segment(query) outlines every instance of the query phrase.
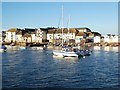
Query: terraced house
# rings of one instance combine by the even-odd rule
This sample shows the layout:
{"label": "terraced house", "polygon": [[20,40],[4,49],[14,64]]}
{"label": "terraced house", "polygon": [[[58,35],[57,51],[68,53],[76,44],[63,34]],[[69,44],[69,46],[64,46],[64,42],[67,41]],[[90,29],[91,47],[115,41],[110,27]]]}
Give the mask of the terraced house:
{"label": "terraced house", "polygon": [[85,27],[81,28],[59,28],[49,27],[47,28],[34,28],[36,29],[28,28],[22,29],[16,28],[12,28],[6,31],[6,35],[5,42],[10,43],[14,43],[12,42],[17,43],[41,43],[48,42],[52,44],[59,45],[61,45],[63,41],[63,44],[77,44],[81,42],[81,40],[84,40],[86,42],[92,42],[94,41],[94,37],[97,36],[102,35],[97,32],[93,32],[88,28]]}
{"label": "terraced house", "polygon": [[17,28],[12,28],[6,31],[6,33],[5,42],[8,43],[41,43],[45,41],[46,39],[47,41],[47,31],[45,29],[41,28],[32,29],[30,28],[21,29]]}
{"label": "terraced house", "polygon": [[6,31],[6,35],[5,42],[9,43],[16,42],[16,37],[17,29],[16,28],[12,28]]}
{"label": "terraced house", "polygon": [[[61,29],[63,28],[58,28],[48,29],[47,38],[51,44],[52,43],[59,45],[59,43],[60,45],[63,39],[64,44],[69,43],[69,44],[72,43],[70,44],[76,43],[80,43],[81,41],[81,40],[85,39],[83,40],[89,41],[93,41],[94,33],[95,32],[93,32],[88,28],[84,27],[86,28],[65,28]],[[62,31],[63,29],[63,33]]]}

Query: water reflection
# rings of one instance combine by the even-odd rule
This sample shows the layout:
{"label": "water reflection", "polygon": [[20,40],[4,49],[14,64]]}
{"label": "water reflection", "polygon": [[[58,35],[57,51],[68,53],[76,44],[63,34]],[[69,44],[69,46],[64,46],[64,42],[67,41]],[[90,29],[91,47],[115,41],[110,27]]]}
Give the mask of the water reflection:
{"label": "water reflection", "polygon": [[102,48],[99,46],[94,46],[93,49],[96,50],[100,50]]}
{"label": "water reflection", "polygon": [[120,47],[118,45],[118,47],[106,46],[103,47],[99,46],[95,46],[94,45],[93,50],[98,50],[98,51],[102,50],[107,51],[113,51],[118,52]]}
{"label": "water reflection", "polygon": [[110,48],[106,50],[104,47],[99,47],[99,49],[95,49],[94,47],[92,54],[90,56],[86,56],[86,58],[69,57],[64,57],[66,58],[60,57],[55,57],[52,55],[52,51],[53,50],[49,49],[45,51],[41,50],[35,50],[29,49],[22,51],[16,51],[18,50],[11,52],[9,51],[5,53],[2,53],[3,59],[2,57],[3,65],[3,88],[15,88],[13,87],[22,88],[31,88],[50,87],[59,87],[78,88],[89,88],[108,87],[112,87],[118,85],[118,74],[119,76],[118,69],[118,51],[116,54],[116,47]]}

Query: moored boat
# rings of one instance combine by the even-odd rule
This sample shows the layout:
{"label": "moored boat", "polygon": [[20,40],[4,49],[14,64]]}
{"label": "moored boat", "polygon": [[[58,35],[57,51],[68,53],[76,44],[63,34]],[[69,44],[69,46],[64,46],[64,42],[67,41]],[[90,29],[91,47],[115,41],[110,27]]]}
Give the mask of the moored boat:
{"label": "moored boat", "polygon": [[54,50],[53,53],[53,55],[61,57],[64,57],[64,51],[60,50]]}
{"label": "moored boat", "polygon": [[7,51],[7,47],[3,44],[2,43],[0,50],[0,52],[6,52]]}
{"label": "moored boat", "polygon": [[6,52],[8,50],[2,49],[0,49],[0,52]]}
{"label": "moored boat", "polygon": [[19,46],[19,50],[25,50],[26,48],[27,47],[21,46]]}
{"label": "moored boat", "polygon": [[61,57],[79,57],[77,58],[88,56],[92,53],[88,50],[80,50],[76,48],[68,47],[64,47],[66,48],[62,48],[62,50],[55,50],[53,51],[53,55]]}
{"label": "moored boat", "polygon": [[80,53],[78,52],[73,52],[75,51],[71,52],[64,52],[63,56],[66,57],[79,57]]}
{"label": "moored boat", "polygon": [[53,51],[53,55],[57,56],[66,57],[79,57],[81,55],[80,52],[76,51],[78,50],[73,50],[72,47],[65,47],[63,48],[61,49],[63,50],[55,50]]}
{"label": "moored boat", "polygon": [[[53,51],[53,55],[57,56],[68,57],[80,57],[78,58],[82,57],[86,56],[85,55],[84,56],[85,52],[81,52],[81,51],[77,49],[79,48],[76,49],[72,47],[66,47],[64,48],[62,47],[62,50],[57,51]],[[61,28],[62,30],[62,35],[61,33],[62,39],[62,46],[64,45],[63,42],[64,44],[63,36],[64,38],[63,33],[63,27]],[[70,31],[68,27],[68,45],[70,45],[69,42],[69,38],[70,36],[69,31]],[[63,5],[62,7],[62,27],[63,25]],[[69,18],[68,23],[69,25],[70,19],[70,15]]]}

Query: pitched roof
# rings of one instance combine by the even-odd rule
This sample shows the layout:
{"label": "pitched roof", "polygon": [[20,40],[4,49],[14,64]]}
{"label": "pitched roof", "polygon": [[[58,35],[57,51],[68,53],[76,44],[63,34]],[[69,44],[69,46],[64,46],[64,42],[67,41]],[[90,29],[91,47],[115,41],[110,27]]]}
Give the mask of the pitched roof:
{"label": "pitched roof", "polygon": [[48,29],[48,34],[54,34],[57,30],[58,29]]}
{"label": "pitched roof", "polygon": [[88,36],[92,36],[94,34],[91,32],[85,32],[90,35]]}
{"label": "pitched roof", "polygon": [[62,33],[62,28],[57,28],[56,31],[56,33]]}
{"label": "pitched roof", "polygon": [[[63,28],[63,33],[69,33],[67,32],[72,33],[76,33],[79,32],[75,29],[77,28],[68,28],[70,29],[66,28]],[[58,28],[56,32],[57,33],[62,33],[62,28]]]}
{"label": "pitched roof", "polygon": [[86,31],[90,32],[92,31],[90,29],[86,27],[81,27],[83,28],[75,28],[80,31],[81,30],[88,30]]}
{"label": "pitched roof", "polygon": [[91,32],[96,36],[101,36],[101,34],[97,32]]}
{"label": "pitched roof", "polygon": [[78,36],[83,36],[84,34],[84,32],[79,32],[75,35]]}
{"label": "pitched roof", "polygon": [[17,28],[12,28],[6,31],[7,32],[16,32],[17,30]]}
{"label": "pitched roof", "polygon": [[17,35],[21,35],[22,33],[22,31],[17,31],[16,33]]}
{"label": "pitched roof", "polygon": [[25,33],[27,34],[22,35],[25,37],[31,37],[31,34]]}

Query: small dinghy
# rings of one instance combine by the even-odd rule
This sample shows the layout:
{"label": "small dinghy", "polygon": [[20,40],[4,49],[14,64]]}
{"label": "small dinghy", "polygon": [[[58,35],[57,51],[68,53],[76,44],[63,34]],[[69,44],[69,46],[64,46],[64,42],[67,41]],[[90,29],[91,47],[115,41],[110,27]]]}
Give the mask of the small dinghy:
{"label": "small dinghy", "polygon": [[7,51],[7,47],[3,44],[2,43],[0,50],[0,52],[6,52]]}
{"label": "small dinghy", "polygon": [[20,45],[19,50],[25,50],[26,48],[27,47],[21,46]]}

